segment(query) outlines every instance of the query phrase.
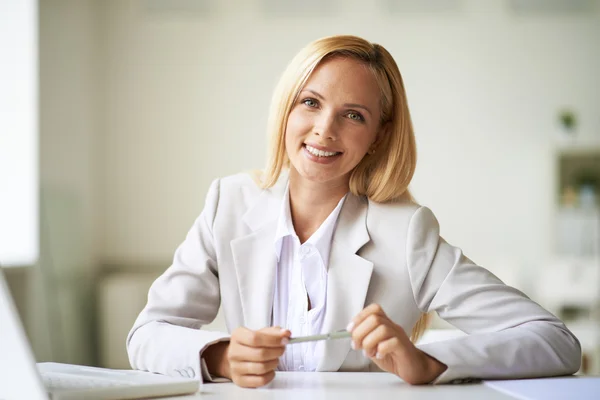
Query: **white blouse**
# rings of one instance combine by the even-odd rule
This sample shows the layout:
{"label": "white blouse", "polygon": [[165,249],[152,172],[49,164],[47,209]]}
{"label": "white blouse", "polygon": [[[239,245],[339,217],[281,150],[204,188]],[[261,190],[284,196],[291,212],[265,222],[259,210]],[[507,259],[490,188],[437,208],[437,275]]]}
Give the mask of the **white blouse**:
{"label": "white blouse", "polygon": [[[278,260],[273,304],[272,325],[291,330],[292,337],[319,334],[321,330],[326,308],[327,271],[332,240],[339,214],[346,196],[341,199],[336,207],[313,235],[305,243],[301,244],[292,223],[288,186],[285,192],[275,237],[275,252]],[[279,362],[278,370],[287,371],[315,371],[323,353],[323,341],[307,342],[289,345]],[[310,299],[310,311],[308,299]]]}

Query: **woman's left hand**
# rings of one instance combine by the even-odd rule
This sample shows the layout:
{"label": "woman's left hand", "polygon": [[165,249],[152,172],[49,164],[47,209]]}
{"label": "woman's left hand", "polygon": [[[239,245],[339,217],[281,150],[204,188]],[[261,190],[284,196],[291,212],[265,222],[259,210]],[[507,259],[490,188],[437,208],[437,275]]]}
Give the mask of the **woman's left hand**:
{"label": "woman's left hand", "polygon": [[401,326],[396,324],[390,320],[378,304],[371,304],[362,310],[349,324],[347,330],[352,333],[352,346],[354,350],[362,349],[365,356],[369,358],[382,369],[395,374],[409,384],[423,384],[431,382],[448,368],[444,364],[415,347]]}

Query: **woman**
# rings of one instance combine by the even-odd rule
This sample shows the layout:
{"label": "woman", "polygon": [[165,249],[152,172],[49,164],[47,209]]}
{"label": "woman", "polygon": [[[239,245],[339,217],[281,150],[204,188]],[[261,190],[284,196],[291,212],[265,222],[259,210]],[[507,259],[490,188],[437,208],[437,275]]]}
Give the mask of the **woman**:
{"label": "woman", "polygon": [[[579,370],[581,354],[579,342],[557,318],[471,261],[440,237],[438,223],[431,211],[414,203],[407,189],[416,166],[415,140],[401,75],[392,57],[383,47],[352,36],[334,36],[312,42],[291,61],[274,94],[269,123],[271,138],[270,159],[265,172],[254,177],[243,174],[216,180],[209,189],[204,208],[182,245],[176,251],[173,264],[151,287],[148,302],[128,335],[127,346],[132,367],[165,374],[200,376],[209,381],[225,377],[244,387],[257,387],[272,381],[276,370],[337,371],[389,371],[411,384],[441,383],[474,378],[519,378],[570,374]],[[458,339],[418,346],[413,343],[424,328],[424,315],[435,310],[442,318],[470,335]],[[346,329],[351,332],[351,339],[288,345],[290,335],[298,336]],[[230,334],[199,330],[214,319],[221,304]]]}

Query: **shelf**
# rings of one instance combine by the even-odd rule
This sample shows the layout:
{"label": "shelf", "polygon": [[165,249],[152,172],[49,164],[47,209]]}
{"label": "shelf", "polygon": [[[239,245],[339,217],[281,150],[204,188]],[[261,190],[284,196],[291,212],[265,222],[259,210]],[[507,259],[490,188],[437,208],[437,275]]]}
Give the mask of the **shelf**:
{"label": "shelf", "polygon": [[591,207],[593,203],[596,207],[600,207],[600,147],[591,147],[573,147],[561,149],[557,157],[558,199],[558,204],[576,207]]}
{"label": "shelf", "polygon": [[600,143],[593,142],[595,143],[582,143],[565,145],[558,147],[556,151],[559,155],[570,156],[593,156],[600,157]]}
{"label": "shelf", "polygon": [[596,154],[600,156],[600,134],[593,134],[588,131],[586,135],[579,135],[571,137],[563,135],[555,138],[554,143],[555,152],[559,155],[572,155],[574,156]]}
{"label": "shelf", "polygon": [[0,267],[5,271],[9,270],[26,269],[33,268],[33,265],[17,264],[2,264]]}

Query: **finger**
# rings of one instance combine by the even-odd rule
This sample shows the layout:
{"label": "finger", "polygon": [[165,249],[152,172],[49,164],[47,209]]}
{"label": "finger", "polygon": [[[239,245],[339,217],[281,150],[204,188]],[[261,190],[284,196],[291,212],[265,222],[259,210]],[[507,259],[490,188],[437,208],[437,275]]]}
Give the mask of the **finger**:
{"label": "finger", "polygon": [[377,350],[375,356],[378,359],[382,359],[389,354],[398,349],[402,347],[401,342],[398,337],[394,336],[390,338],[381,342],[377,346]]}
{"label": "finger", "polygon": [[240,361],[263,362],[274,360],[278,359],[285,351],[285,346],[273,347],[252,347],[246,346],[238,342],[231,343],[228,353],[228,357],[230,361]]}
{"label": "finger", "polygon": [[395,336],[393,330],[389,326],[382,324],[377,327],[368,334],[363,340],[361,346],[363,349],[365,356],[370,357],[374,357],[378,350],[378,345],[382,342]]}
{"label": "finger", "polygon": [[262,375],[244,375],[236,377],[234,381],[237,385],[242,387],[249,388],[254,388],[266,385],[274,379],[275,375],[275,371],[271,371],[267,373]]}
{"label": "finger", "polygon": [[257,331],[259,332],[268,334],[273,335],[280,335],[283,337],[290,337],[291,335],[291,331],[287,329],[282,328],[278,326],[274,326],[272,327],[266,327],[259,330]]}
{"label": "finger", "polygon": [[375,314],[379,315],[386,316],[381,306],[377,303],[373,303],[366,307],[362,310],[351,320],[346,329],[350,332],[353,332],[354,328],[370,315]]}
{"label": "finger", "polygon": [[234,374],[241,375],[263,375],[271,371],[275,370],[278,364],[278,359],[265,362],[251,362],[247,361],[235,362],[231,364],[231,370]]}
{"label": "finger", "polygon": [[260,329],[258,332],[263,333],[281,338],[281,344],[286,346],[289,342],[289,338],[291,337],[291,331],[287,329],[282,328],[278,326],[274,326],[276,327],[268,327]]}
{"label": "finger", "polygon": [[363,342],[367,335],[368,335],[377,328],[381,325],[386,325],[389,320],[387,318],[377,314],[370,314],[355,327],[352,332],[352,344],[354,349],[359,349],[363,348]]}
{"label": "finger", "polygon": [[258,331],[253,331],[246,328],[236,330],[235,340],[243,345],[251,347],[278,347],[285,346],[290,335],[289,331],[274,327],[264,328]]}

